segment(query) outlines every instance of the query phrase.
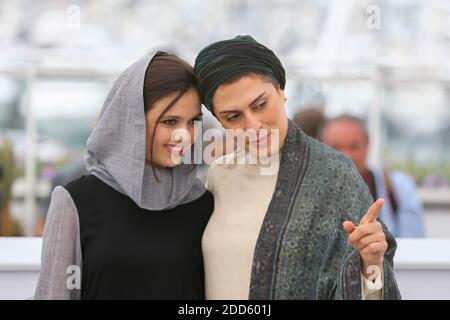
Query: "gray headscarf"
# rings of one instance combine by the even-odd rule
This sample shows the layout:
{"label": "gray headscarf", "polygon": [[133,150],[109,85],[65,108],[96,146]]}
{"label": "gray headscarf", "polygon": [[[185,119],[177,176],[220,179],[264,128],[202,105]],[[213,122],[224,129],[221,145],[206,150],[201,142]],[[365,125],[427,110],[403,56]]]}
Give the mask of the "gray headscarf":
{"label": "gray headscarf", "polygon": [[115,82],[107,97],[96,125],[87,141],[87,154],[85,160],[86,167],[88,171],[116,190],[130,197],[139,207],[150,210],[162,210],[172,208],[184,203],[190,202],[200,197],[205,191],[203,184],[196,177],[196,170],[189,170],[190,165],[179,165],[173,168],[155,168],[156,178],[151,166],[145,164],[146,128],[143,93],[144,81],[147,67],[155,54],[140,59],[124,71]]}

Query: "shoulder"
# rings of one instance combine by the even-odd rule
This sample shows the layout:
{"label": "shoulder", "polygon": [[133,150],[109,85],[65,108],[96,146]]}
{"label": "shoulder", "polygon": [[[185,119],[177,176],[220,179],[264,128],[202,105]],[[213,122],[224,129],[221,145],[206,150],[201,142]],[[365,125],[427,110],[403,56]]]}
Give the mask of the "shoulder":
{"label": "shoulder", "polygon": [[201,196],[196,199],[186,203],[178,205],[178,206],[168,210],[174,210],[180,212],[189,212],[195,216],[203,220],[207,221],[213,212],[214,208],[214,199],[213,195],[210,191],[206,190]]}
{"label": "shoulder", "polygon": [[242,153],[237,152],[233,152],[226,155],[224,155],[215,160],[209,167],[206,179],[206,188],[212,192],[214,192],[215,185],[218,180],[223,184],[225,180],[233,178],[231,174],[233,170],[239,167],[239,160],[242,156]]}
{"label": "shoulder", "polygon": [[204,194],[200,197],[201,199],[202,197],[203,201],[208,202],[214,202],[214,198],[212,193],[209,190],[205,190]]}
{"label": "shoulder", "polygon": [[48,229],[59,229],[62,225],[67,230],[73,229],[77,228],[78,224],[78,218],[77,209],[75,204],[69,192],[65,188],[61,186],[57,186],[53,191],[51,196],[51,200],[46,219],[45,230],[48,231]]}
{"label": "shoulder", "polygon": [[51,199],[52,203],[57,204],[70,206],[73,204],[73,200],[70,194],[66,188],[61,186],[56,186],[58,187],[55,187],[51,195]]}
{"label": "shoulder", "polygon": [[310,145],[309,165],[307,174],[308,180],[305,184],[315,190],[319,197],[323,198],[323,205],[327,207],[326,211],[338,210],[338,216],[354,221],[359,220],[373,201],[372,197],[366,185],[352,161],[347,157],[314,139],[310,138]]}
{"label": "shoulder", "polygon": [[205,191],[202,196],[201,196],[196,200],[194,201],[198,201],[201,207],[202,207],[207,211],[212,211],[214,207],[214,197],[212,193],[208,190],[205,190]]}
{"label": "shoulder", "polygon": [[101,197],[104,184],[99,178],[92,174],[82,175],[81,177],[71,181],[64,186],[64,188],[68,193],[72,199],[79,213],[85,212],[85,210],[98,202],[99,197]]}
{"label": "shoulder", "polygon": [[310,164],[314,169],[319,170],[324,174],[332,174],[333,177],[337,178],[350,175],[353,178],[358,178],[359,174],[355,166],[351,160],[347,157],[341,153],[314,139],[308,137],[310,149],[309,160],[310,160]]}
{"label": "shoulder", "polygon": [[108,190],[106,184],[93,174],[86,174],[76,179],[71,181],[63,187],[68,191],[70,195],[73,199],[77,205],[79,201],[88,200],[94,195],[94,190],[96,195],[102,190]]}
{"label": "shoulder", "polygon": [[88,187],[92,186],[97,183],[98,178],[97,178],[92,174],[86,174],[76,179],[71,181],[64,186],[65,189],[72,195],[78,194],[80,193]]}

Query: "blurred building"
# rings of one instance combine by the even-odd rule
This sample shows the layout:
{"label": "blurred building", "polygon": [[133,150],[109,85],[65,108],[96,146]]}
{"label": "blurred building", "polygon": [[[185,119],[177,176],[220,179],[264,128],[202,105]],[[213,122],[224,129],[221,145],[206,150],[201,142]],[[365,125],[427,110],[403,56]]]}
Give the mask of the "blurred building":
{"label": "blurred building", "polygon": [[0,4],[0,133],[13,139],[18,165],[17,178],[13,188],[12,211],[23,224],[27,234],[32,234],[34,216],[41,214],[40,204],[51,190],[51,180],[63,166],[82,157],[85,141],[114,77],[125,67],[140,56],[157,48],[171,51],[192,62],[200,49],[210,42],[240,34],[250,34],[273,49],[280,57],[287,71],[288,114],[292,116],[304,106],[321,105],[327,117],[349,112],[368,121],[372,146],[370,156],[371,162],[382,162],[385,166],[405,170],[418,182],[427,210],[427,233],[432,236],[450,236],[450,134],[450,2],[446,0],[357,0],[271,0],[265,1],[219,0],[212,1],[190,0],[146,1],[142,0],[96,1],[79,0],[71,3],[54,0],[3,0]]}

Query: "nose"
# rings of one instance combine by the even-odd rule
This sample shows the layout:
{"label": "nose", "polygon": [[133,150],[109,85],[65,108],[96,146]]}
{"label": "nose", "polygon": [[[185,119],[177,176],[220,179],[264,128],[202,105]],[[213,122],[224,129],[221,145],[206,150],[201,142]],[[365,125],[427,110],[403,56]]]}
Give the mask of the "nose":
{"label": "nose", "polygon": [[190,133],[188,129],[186,128],[179,128],[175,130],[174,130],[171,137],[172,141],[176,142],[177,143],[185,143],[188,141],[190,141]]}
{"label": "nose", "polygon": [[253,130],[257,131],[262,127],[262,123],[255,115],[251,114],[247,116],[246,121],[246,130]]}

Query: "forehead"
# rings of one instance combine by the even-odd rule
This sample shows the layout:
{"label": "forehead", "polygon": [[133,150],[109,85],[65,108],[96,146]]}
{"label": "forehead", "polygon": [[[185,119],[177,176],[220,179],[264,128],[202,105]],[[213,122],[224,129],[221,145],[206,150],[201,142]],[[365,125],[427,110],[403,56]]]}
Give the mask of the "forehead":
{"label": "forehead", "polygon": [[219,109],[233,108],[246,106],[256,98],[260,94],[264,92],[268,93],[276,90],[273,84],[263,77],[258,75],[249,74],[240,77],[236,80],[230,83],[226,83],[219,86],[216,91],[213,98],[213,103],[215,111]]}
{"label": "forehead", "polygon": [[[200,112],[201,106],[200,99],[196,90],[191,88],[177,100],[177,102],[170,107],[165,114],[165,116],[169,115],[184,116],[191,116],[192,114],[196,115]],[[176,97],[179,93],[174,93],[162,98],[156,102],[150,110],[155,113],[159,113],[163,111]]]}

